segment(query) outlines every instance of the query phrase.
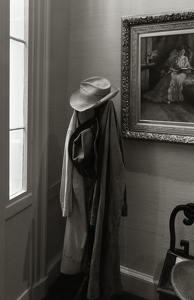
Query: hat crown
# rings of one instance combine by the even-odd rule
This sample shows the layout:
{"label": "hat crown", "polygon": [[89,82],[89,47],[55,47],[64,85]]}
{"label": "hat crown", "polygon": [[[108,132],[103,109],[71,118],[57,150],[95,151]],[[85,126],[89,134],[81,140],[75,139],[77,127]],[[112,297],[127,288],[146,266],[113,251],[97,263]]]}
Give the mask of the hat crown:
{"label": "hat crown", "polygon": [[80,88],[85,92],[92,96],[98,96],[103,97],[107,95],[111,90],[111,86],[110,82],[106,79],[102,77],[92,77],[88,79],[87,79],[82,82]]}
{"label": "hat crown", "polygon": [[80,87],[80,89],[73,93],[70,98],[70,104],[75,110],[80,111],[84,111],[91,108],[95,108],[101,105],[109,100],[114,97],[115,97],[119,90],[118,88],[111,86],[111,83],[105,78],[99,76],[95,76],[87,79],[81,82]]}

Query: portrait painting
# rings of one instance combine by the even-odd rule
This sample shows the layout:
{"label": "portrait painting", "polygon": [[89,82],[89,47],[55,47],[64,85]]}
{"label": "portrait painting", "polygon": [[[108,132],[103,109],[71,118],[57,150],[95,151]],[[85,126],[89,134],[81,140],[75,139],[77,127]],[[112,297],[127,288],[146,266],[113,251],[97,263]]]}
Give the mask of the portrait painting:
{"label": "portrait painting", "polygon": [[142,37],[141,42],[141,118],[145,120],[167,121],[178,122],[189,122],[194,123],[194,59],[193,55],[194,47],[194,33],[179,33],[172,35],[165,35],[149,37]]}
{"label": "portrait painting", "polygon": [[194,67],[194,16],[192,12],[173,14],[168,14],[135,18],[127,17],[123,18],[122,37],[122,114],[123,136],[128,137],[177,142],[190,143],[194,143]]}

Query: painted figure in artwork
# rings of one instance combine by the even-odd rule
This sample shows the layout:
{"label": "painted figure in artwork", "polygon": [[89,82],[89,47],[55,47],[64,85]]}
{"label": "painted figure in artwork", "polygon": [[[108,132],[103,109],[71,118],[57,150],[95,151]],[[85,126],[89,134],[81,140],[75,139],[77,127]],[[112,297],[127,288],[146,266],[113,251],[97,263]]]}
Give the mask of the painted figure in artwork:
{"label": "painted figure in artwork", "polygon": [[192,52],[191,48],[188,48],[188,56],[185,55],[185,50],[182,46],[182,48],[177,48],[172,50],[168,58],[165,62],[161,70],[160,75],[160,79],[159,81],[153,90],[148,92],[143,95],[143,98],[157,103],[161,102],[165,102],[169,104],[172,102],[176,102],[183,101],[184,97],[182,93],[183,87],[187,74],[190,73],[192,68],[189,60],[191,60],[193,52]]}

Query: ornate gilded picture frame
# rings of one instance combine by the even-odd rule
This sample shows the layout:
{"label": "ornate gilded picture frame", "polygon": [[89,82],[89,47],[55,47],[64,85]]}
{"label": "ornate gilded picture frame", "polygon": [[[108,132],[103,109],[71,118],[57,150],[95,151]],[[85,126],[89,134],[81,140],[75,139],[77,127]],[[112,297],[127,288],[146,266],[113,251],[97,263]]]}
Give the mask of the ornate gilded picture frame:
{"label": "ornate gilded picture frame", "polygon": [[126,138],[132,138],[181,143],[194,143],[194,12],[189,12],[165,13],[161,15],[139,16],[134,17],[130,16],[122,17],[122,43],[121,47],[122,53],[122,78],[121,82],[122,88],[122,135]]}

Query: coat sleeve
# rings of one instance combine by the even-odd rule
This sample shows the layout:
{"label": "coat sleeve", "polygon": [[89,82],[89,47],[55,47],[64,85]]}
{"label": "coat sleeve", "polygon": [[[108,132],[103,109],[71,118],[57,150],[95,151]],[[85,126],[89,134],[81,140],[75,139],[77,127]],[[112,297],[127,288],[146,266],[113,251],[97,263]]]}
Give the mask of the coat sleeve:
{"label": "coat sleeve", "polygon": [[64,152],[63,162],[61,179],[60,196],[60,201],[62,212],[62,216],[65,217],[69,215],[71,213],[72,209],[72,179],[73,165],[71,160],[69,157],[68,149],[69,141],[73,132],[75,131],[76,127],[77,119],[77,115],[76,111],[74,111],[67,131],[65,143]]}

